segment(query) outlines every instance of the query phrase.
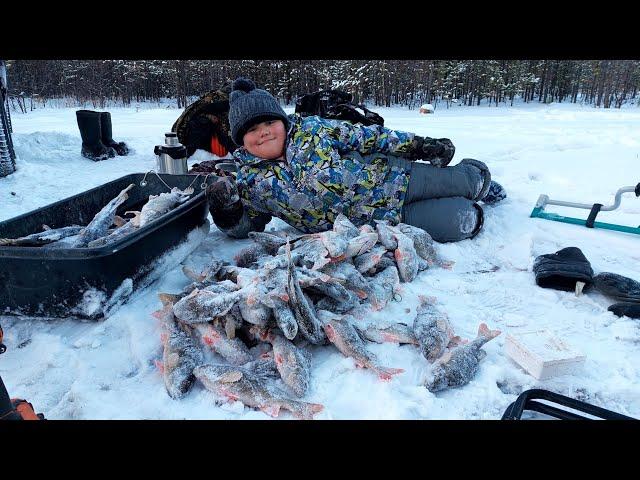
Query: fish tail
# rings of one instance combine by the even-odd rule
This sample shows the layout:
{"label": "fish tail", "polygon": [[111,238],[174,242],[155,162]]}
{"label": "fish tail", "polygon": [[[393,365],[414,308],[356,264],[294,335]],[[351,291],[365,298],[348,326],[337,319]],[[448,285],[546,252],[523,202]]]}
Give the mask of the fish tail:
{"label": "fish tail", "polygon": [[375,370],[381,380],[386,381],[387,381],[391,380],[392,376],[398,374],[403,373],[404,369],[395,368],[381,367],[376,367],[376,369]]}
{"label": "fish tail", "polygon": [[486,324],[484,323],[483,323],[479,325],[478,332],[478,336],[487,339],[487,341],[492,339],[498,336],[501,332],[500,330],[490,330]]}
{"label": "fish tail", "polygon": [[321,412],[324,408],[323,404],[308,403],[306,402],[290,401],[288,405],[292,414],[298,418],[306,420],[312,420],[315,414]]}

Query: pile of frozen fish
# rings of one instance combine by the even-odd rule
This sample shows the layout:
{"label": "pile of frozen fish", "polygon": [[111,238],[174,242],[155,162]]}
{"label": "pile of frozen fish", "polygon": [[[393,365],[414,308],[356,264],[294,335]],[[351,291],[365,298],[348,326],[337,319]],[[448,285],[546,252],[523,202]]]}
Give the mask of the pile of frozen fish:
{"label": "pile of frozen fish", "polygon": [[53,229],[43,224],[43,232],[35,233],[24,237],[13,239],[0,238],[0,246],[42,246],[49,249],[72,248],[88,248],[99,247],[112,243],[137,230],[172,210],[189,199],[194,190],[190,188],[183,191],[175,187],[168,193],[162,193],[158,195],[151,195],[140,211],[128,211],[124,213],[132,217],[126,219],[116,215],[116,211],[128,198],[128,193],[135,185],[131,184],[121,192],[96,214],[90,223],[85,226],[75,225]]}
{"label": "pile of frozen fish", "polygon": [[[479,362],[486,354],[480,347],[500,333],[481,325],[476,339],[468,343],[455,335],[445,314],[434,305],[434,300],[423,296],[413,323],[365,324],[366,313],[384,308],[388,302],[399,299],[400,283],[414,281],[419,271],[438,266],[450,269],[450,264],[441,260],[428,233],[407,224],[392,225],[381,221],[374,228],[368,225],[358,228],[342,215],[335,219],[333,230],[290,239],[282,232],[253,232],[249,234],[255,243],[236,254],[236,265],[213,258],[200,273],[186,267],[182,270],[193,282],[177,294],[159,293],[163,308],[153,314],[163,323],[163,361],[161,366],[167,391],[172,398],[180,398],[189,391],[196,379],[219,400],[236,400],[276,417],[282,408],[301,418],[308,419],[323,409],[322,405],[299,400],[306,395],[310,383],[312,350],[326,345],[353,359],[357,366],[369,369],[385,381],[404,370],[383,366],[367,346],[367,342],[390,342],[415,345],[432,365],[432,375],[424,385],[433,392],[468,383],[477,372]],[[204,349],[210,349],[224,359],[224,364],[206,363]]]}

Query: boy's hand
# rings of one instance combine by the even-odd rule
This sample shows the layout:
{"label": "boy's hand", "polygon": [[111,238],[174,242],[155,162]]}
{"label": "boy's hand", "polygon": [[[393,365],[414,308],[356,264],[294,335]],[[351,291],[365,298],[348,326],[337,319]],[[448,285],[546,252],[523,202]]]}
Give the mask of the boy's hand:
{"label": "boy's hand", "polygon": [[240,200],[239,193],[234,180],[230,177],[221,177],[214,183],[208,186],[206,192],[206,196],[208,200],[210,210],[223,210],[228,209],[236,205]]}
{"label": "boy's hand", "polygon": [[455,147],[449,139],[445,138],[436,139],[428,137],[422,137],[415,135],[413,142],[413,150],[410,158],[413,160],[424,160],[429,162],[433,165],[439,167],[446,167],[451,161],[455,152]]}

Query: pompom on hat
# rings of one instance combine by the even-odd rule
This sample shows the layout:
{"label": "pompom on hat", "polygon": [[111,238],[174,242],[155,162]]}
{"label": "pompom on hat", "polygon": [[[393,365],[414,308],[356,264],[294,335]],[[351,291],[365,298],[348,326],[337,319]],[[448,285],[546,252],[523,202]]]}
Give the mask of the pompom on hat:
{"label": "pompom on hat", "polygon": [[286,114],[275,98],[268,92],[262,89],[258,89],[253,81],[249,79],[240,77],[234,81],[229,100],[230,104],[229,117],[229,121],[232,139],[237,145],[242,146],[243,142],[243,136],[252,125],[266,120],[275,118],[283,121],[287,129],[289,125],[289,121]]}

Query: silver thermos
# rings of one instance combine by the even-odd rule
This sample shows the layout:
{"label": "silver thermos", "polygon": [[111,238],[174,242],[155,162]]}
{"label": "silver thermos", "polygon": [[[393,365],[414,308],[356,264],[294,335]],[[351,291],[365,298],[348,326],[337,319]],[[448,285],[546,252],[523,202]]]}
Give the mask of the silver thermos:
{"label": "silver thermos", "polygon": [[165,134],[165,145],[155,145],[154,152],[157,157],[157,169],[158,173],[171,174],[187,174],[188,170],[187,163],[187,156],[186,147],[179,143],[176,133],[170,132]]}

